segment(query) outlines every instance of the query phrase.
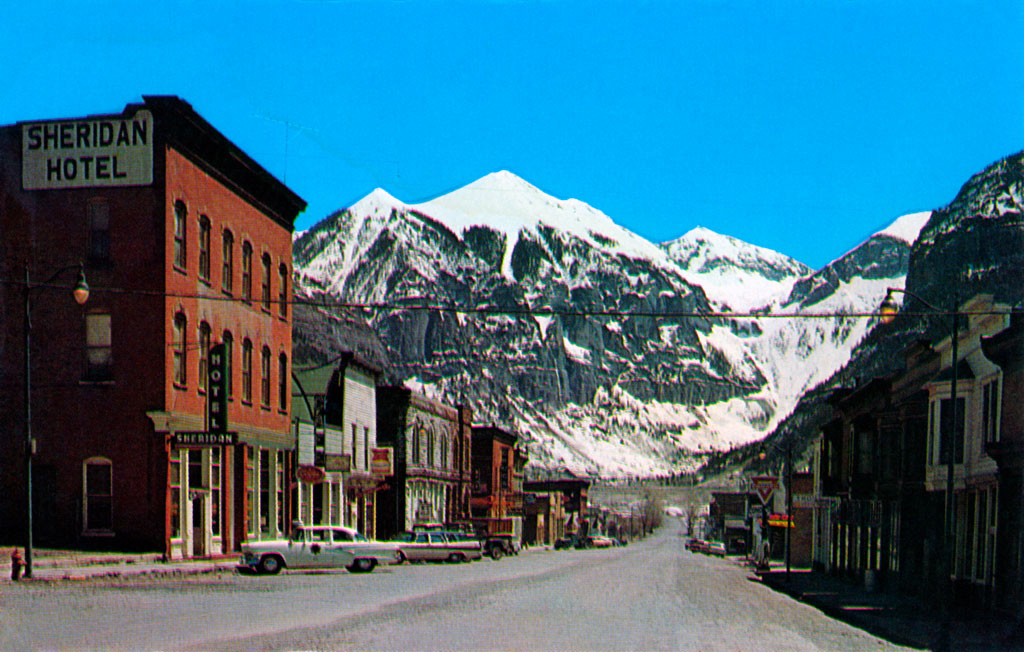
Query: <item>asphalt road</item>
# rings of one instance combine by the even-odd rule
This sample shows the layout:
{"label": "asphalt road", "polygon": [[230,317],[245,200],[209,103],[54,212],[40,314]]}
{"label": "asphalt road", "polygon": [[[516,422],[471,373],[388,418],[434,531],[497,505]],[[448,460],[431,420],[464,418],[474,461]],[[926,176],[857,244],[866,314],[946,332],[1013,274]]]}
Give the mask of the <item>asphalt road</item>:
{"label": "asphalt road", "polygon": [[696,555],[683,550],[678,523],[671,522],[654,536],[623,548],[581,551],[529,551],[517,557],[455,565],[427,564],[380,568],[367,576],[336,572],[289,572],[272,577],[225,574],[187,578],[155,578],[3,586],[0,590],[0,650],[674,650],[903,650],[759,585],[737,561]]}

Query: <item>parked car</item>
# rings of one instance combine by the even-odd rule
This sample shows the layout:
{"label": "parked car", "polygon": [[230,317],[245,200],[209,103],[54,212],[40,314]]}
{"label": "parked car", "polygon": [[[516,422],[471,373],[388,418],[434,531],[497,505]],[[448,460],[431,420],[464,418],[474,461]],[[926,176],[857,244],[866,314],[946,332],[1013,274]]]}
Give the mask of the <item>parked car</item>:
{"label": "parked car", "polygon": [[726,547],[723,541],[711,541],[707,543],[706,550],[707,553],[715,556],[725,557],[726,553]]}
{"label": "parked car", "polygon": [[690,538],[685,547],[692,552],[705,552],[707,548],[707,541],[697,538]]}
{"label": "parked car", "polygon": [[580,543],[581,539],[575,535],[556,539],[554,546],[554,550],[566,550],[580,547]]}
{"label": "parked car", "polygon": [[[447,528],[447,532],[458,532],[466,536],[476,539],[480,544],[485,555],[489,556],[494,560],[499,560],[502,556],[519,554],[520,546],[517,539],[512,532],[496,531],[491,527],[495,524],[490,521],[498,521],[502,519],[477,519],[472,521],[451,523]],[[439,524],[424,524],[422,529],[432,528]]]}
{"label": "parked car", "polygon": [[307,568],[344,568],[351,572],[371,572],[377,565],[395,563],[399,560],[399,548],[397,544],[369,540],[354,529],[342,526],[297,526],[290,538],[242,543],[241,566],[260,573],[275,574],[286,568],[292,569]]}
{"label": "parked car", "polygon": [[615,545],[613,540],[609,537],[601,535],[591,535],[586,537],[584,547],[589,548],[609,548]]}
{"label": "parked car", "polygon": [[481,559],[483,555],[482,546],[476,539],[466,539],[455,533],[440,531],[416,531],[403,533],[391,540],[399,546],[400,563],[404,561],[441,561],[460,562]]}

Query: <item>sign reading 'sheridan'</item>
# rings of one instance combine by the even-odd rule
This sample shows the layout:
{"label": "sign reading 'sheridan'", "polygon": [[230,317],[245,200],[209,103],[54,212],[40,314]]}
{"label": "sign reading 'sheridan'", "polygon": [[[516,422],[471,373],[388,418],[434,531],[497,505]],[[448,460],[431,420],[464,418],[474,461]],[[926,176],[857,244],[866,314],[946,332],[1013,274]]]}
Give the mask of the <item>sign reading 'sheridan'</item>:
{"label": "sign reading 'sheridan'", "polygon": [[128,117],[110,117],[68,121],[22,123],[22,184],[24,190],[56,189],[107,186],[138,186],[151,184],[153,179],[153,117],[149,111],[141,110]]}

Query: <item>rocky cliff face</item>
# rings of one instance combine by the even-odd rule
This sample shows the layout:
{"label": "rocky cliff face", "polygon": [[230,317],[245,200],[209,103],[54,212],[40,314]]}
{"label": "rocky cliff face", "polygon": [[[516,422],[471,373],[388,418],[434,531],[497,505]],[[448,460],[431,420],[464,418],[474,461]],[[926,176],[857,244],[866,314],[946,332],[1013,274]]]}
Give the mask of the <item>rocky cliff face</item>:
{"label": "rocky cliff face", "polygon": [[[874,310],[888,285],[902,285],[910,246],[917,234],[914,225],[879,235],[818,273],[789,258],[700,228],[663,247],[649,243],[583,202],[553,198],[510,173],[496,173],[426,204],[406,205],[380,189],[295,239],[296,290],[320,305],[296,319],[296,353],[320,359],[347,345],[383,363],[391,378],[448,401],[473,405],[481,422],[494,422],[517,431],[530,442],[533,463],[607,475],[665,474],[696,466],[709,453],[761,438],[794,407],[801,394],[842,366],[871,324],[842,315]],[[791,318],[805,312],[821,313],[813,318]]]}
{"label": "rocky cliff face", "polygon": [[[884,256],[890,258],[891,269],[907,268],[906,289],[943,312],[952,312],[956,305],[979,293],[992,293],[996,302],[1021,309],[1024,293],[1024,152],[996,162],[970,179],[949,205],[932,213],[912,248],[906,251],[899,247]],[[903,369],[903,348],[919,338],[937,342],[948,335],[949,316],[928,317],[936,311],[906,294],[903,311],[891,327],[869,334],[854,351],[848,364],[801,399],[792,416],[781,423],[769,437],[771,442],[793,439],[798,450],[802,450],[831,414],[823,398],[835,387],[856,385]],[[751,450],[739,450],[731,458],[750,457]],[[863,261],[852,268],[864,269]]]}

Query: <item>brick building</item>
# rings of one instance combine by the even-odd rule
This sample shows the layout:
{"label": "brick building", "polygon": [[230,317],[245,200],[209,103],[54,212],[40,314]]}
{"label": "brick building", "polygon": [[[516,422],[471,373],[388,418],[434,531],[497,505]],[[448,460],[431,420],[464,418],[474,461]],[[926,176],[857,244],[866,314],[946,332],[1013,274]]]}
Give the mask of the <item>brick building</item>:
{"label": "brick building", "polygon": [[[27,510],[26,480],[25,329],[22,318],[28,296],[31,301],[31,414],[34,536],[40,544],[109,547],[163,551],[170,557],[198,557],[233,551],[245,539],[273,536],[285,530],[289,517],[286,499],[294,437],[290,432],[291,296],[291,232],[305,202],[273,177],[176,96],[148,96],[119,114],[20,123],[0,129],[0,275],[0,368],[4,410],[0,411],[0,442],[5,453],[0,464],[0,530],[17,542],[24,541]],[[228,434],[210,439],[207,418],[211,346],[224,343]],[[80,264],[92,291],[83,307],[69,300],[66,267]]]}
{"label": "brick building", "polygon": [[404,387],[377,387],[377,411],[378,445],[394,449],[394,473],[387,481],[388,486],[377,494],[378,536],[385,539],[410,528],[417,522],[453,522],[466,520],[469,510],[470,436],[472,410],[467,407],[451,407],[429,399]]}

